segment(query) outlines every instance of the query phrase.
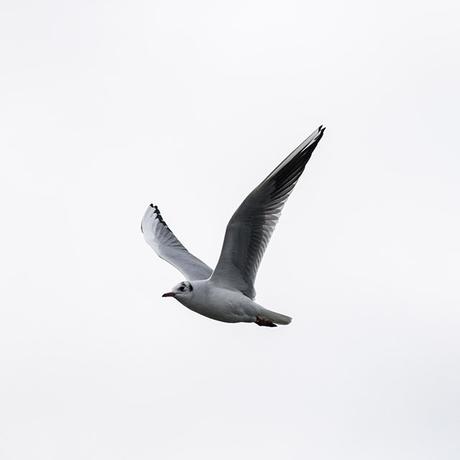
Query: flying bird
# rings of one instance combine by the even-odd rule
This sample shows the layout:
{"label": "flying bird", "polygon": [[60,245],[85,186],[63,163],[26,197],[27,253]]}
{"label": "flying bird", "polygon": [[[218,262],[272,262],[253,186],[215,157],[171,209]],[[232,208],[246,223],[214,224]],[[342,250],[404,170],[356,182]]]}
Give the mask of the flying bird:
{"label": "flying bird", "polygon": [[280,216],[283,207],[301,175],[315,148],[322,137],[325,128],[320,126],[270,173],[267,178],[250,193],[232,216],[227,226],[224,241],[219,260],[214,270],[188,251],[176,237],[164,220],[157,206],[149,204],[142,220],[141,227],[146,242],[152,247],[159,257],[170,263],[182,273],[186,280],[178,284],[169,292],[165,293],[162,297],[173,297],[190,310],[215,320],[231,323],[245,322],[270,327],[290,324],[291,317],[272,311],[256,303],[254,284],[259,266],[268,243]]}

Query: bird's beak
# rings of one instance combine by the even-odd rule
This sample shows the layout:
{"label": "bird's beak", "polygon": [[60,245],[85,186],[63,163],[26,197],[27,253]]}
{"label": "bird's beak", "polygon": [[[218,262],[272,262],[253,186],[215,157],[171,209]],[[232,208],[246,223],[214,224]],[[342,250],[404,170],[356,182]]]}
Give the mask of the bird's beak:
{"label": "bird's beak", "polygon": [[166,293],[165,293],[161,296],[164,297],[175,297],[175,293],[173,292],[168,292]]}

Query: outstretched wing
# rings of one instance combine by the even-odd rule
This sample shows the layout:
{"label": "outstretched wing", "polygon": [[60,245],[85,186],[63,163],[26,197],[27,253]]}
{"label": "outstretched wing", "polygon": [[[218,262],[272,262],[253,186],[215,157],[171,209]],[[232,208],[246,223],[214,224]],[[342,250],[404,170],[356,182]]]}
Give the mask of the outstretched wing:
{"label": "outstretched wing", "polygon": [[228,224],[220,257],[211,279],[215,284],[230,289],[236,289],[252,299],[255,297],[254,283],[259,265],[262,259],[264,252],[280,216],[283,207],[323,134],[325,128],[321,126],[301,144],[255,189],[246,198],[231,218]]}
{"label": "outstretched wing", "polygon": [[180,271],[189,281],[196,280],[206,279],[210,277],[212,273],[212,269],[199,259],[190,253],[186,249],[169,228],[163,219],[157,206],[150,204],[147,209],[142,220],[141,226],[141,230],[147,243],[152,247],[159,257],[167,261]]}

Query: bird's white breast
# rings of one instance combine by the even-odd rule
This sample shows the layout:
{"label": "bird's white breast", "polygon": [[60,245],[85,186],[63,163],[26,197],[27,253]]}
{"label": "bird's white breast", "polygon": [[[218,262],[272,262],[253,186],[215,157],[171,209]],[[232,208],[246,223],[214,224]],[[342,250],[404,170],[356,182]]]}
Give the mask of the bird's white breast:
{"label": "bird's white breast", "polygon": [[210,280],[192,281],[193,289],[191,295],[178,300],[186,307],[202,315],[218,320],[227,322],[254,321],[256,314],[256,309],[257,305],[240,292],[226,289],[216,286]]}

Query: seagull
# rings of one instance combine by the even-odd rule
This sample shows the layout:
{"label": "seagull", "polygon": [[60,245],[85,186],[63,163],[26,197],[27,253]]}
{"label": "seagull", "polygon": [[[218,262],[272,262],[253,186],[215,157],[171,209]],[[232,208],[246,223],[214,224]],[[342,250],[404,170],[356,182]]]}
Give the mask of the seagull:
{"label": "seagull", "polygon": [[145,241],[151,246],[158,256],[171,264],[182,273],[186,280],[174,286],[170,292],[166,292],[162,297],[172,297],[192,311],[218,321],[230,323],[254,323],[260,326],[273,327],[290,324],[292,318],[265,308],[254,301],[255,295],[254,283],[261,260],[285,204],[322,136],[325,128],[320,126],[273,170],[246,198],[232,216],[227,226],[220,257],[214,270],[187,250],[170,229],[163,218],[157,206],[149,205],[142,219],[141,228]]}

